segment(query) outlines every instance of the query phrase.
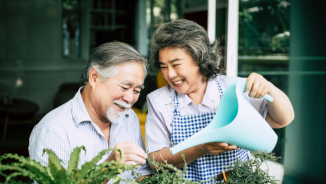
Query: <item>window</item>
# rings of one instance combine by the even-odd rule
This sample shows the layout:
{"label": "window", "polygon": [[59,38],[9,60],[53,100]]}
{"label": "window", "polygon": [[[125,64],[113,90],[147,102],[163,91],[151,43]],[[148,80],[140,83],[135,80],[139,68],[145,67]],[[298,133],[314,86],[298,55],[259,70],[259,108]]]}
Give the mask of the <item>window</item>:
{"label": "window", "polygon": [[63,0],[62,3],[62,53],[64,58],[68,58],[73,59],[82,57],[81,56],[81,33],[80,6],[80,0]]}

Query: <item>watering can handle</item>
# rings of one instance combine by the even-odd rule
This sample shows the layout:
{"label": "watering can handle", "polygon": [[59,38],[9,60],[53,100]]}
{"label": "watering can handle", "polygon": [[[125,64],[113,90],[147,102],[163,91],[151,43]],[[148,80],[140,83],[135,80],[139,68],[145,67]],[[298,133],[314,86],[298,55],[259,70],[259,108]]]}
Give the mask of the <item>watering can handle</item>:
{"label": "watering can handle", "polygon": [[273,102],[274,98],[273,100],[273,96],[272,98],[269,94],[267,94],[264,96],[262,97],[268,101]]}

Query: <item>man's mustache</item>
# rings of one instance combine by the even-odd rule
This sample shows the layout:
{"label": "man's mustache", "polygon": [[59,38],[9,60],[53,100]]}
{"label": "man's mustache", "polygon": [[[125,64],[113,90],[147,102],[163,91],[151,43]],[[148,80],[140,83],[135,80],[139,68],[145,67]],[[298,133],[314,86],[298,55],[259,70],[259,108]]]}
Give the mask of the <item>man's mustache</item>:
{"label": "man's mustache", "polygon": [[129,103],[125,103],[127,102],[121,101],[116,100],[112,102],[118,104],[121,106],[122,106],[127,109],[127,108],[131,108],[131,104]]}

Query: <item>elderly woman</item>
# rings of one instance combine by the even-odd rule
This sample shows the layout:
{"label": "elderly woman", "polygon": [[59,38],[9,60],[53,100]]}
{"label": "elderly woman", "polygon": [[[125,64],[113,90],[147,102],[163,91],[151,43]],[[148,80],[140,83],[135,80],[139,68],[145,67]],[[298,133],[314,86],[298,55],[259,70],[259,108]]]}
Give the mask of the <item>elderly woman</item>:
{"label": "elderly woman", "polygon": [[[219,65],[219,53],[217,49],[217,42],[210,43],[206,31],[200,26],[192,21],[180,19],[169,23],[164,24],[155,31],[152,37],[152,54],[151,58],[155,67],[159,68],[169,84],[151,93],[147,96],[148,108],[148,112],[146,124],[146,145],[149,152],[150,158],[155,157],[156,161],[163,162],[162,156],[169,163],[177,167],[182,169],[184,162],[180,154],[172,155],[169,150],[171,146],[179,143],[208,125],[213,118],[216,112],[224,92],[229,82],[237,78],[221,75],[222,68]],[[246,88],[248,92],[243,94],[246,98],[266,120],[272,128],[281,128],[289,124],[294,118],[294,112],[291,103],[286,95],[271,83],[258,74],[252,72],[247,79],[247,83]],[[199,145],[183,151],[188,165],[188,169],[185,177],[193,181],[197,181],[206,180],[219,174],[224,168],[223,166],[228,165],[234,161],[237,157],[244,160],[249,159],[249,151],[237,147],[226,143],[217,142]],[[268,102],[262,98],[266,93],[274,98],[274,102]],[[192,123],[191,118],[197,119],[197,123]]]}

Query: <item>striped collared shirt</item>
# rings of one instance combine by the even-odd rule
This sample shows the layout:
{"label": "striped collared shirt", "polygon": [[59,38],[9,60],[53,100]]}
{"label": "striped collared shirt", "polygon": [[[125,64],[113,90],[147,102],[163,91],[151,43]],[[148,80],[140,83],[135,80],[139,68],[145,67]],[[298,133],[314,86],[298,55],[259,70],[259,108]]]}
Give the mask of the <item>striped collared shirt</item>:
{"label": "striped collared shirt", "polygon": [[[43,148],[52,149],[63,162],[63,166],[67,169],[67,164],[71,153],[75,147],[84,145],[87,152],[81,151],[79,167],[87,161],[89,161],[104,149],[113,148],[118,142],[132,142],[138,145],[144,149],[144,145],[142,137],[138,118],[132,109],[128,110],[121,124],[111,124],[109,144],[100,129],[91,119],[82,100],[81,95],[82,87],[77,92],[73,99],[48,113],[34,128],[29,139],[29,152],[30,158],[39,162],[46,167],[48,163],[48,154],[42,155]],[[147,162],[138,169],[135,169],[135,171],[144,175],[154,174]],[[124,179],[131,179],[131,172],[126,171],[119,176]],[[108,153],[98,162],[101,163],[105,161],[110,153]]]}

